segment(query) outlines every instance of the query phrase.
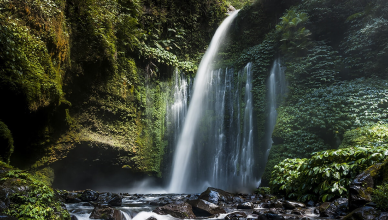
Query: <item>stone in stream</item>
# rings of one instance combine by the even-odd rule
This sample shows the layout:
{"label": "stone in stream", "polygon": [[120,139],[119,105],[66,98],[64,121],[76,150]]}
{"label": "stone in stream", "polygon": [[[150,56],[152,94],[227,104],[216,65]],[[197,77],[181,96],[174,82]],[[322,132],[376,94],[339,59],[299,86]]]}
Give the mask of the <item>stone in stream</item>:
{"label": "stone in stream", "polygon": [[197,216],[205,216],[205,217],[214,215],[222,213],[226,213],[226,211],[218,206],[214,204],[204,200],[200,199],[196,200],[191,200],[187,201],[192,207],[193,213]]}
{"label": "stone in stream", "polygon": [[282,220],[286,219],[284,217],[277,214],[267,213],[265,214],[259,215],[257,219],[260,220]]}
{"label": "stone in stream", "polygon": [[196,218],[192,210],[192,206],[189,204],[185,202],[184,203],[176,204],[170,204],[160,207],[158,207],[154,210],[152,211],[154,212],[161,215],[168,215],[168,214],[176,218],[185,219],[192,218]]}
{"label": "stone in stream", "polygon": [[98,199],[99,195],[100,194],[92,190],[88,189],[86,190],[81,194],[80,199],[84,202],[96,201]]}
{"label": "stone in stream", "polygon": [[113,206],[121,206],[122,204],[122,196],[119,195],[115,193],[106,192],[104,193],[100,193],[98,198],[96,202],[99,204],[103,204]]}
{"label": "stone in stream", "polygon": [[242,203],[237,205],[237,209],[253,209],[254,207],[253,203],[249,202],[244,202],[246,203]]}
{"label": "stone in stream", "polygon": [[81,202],[80,196],[81,195],[76,192],[69,192],[65,194],[64,193],[64,198],[66,203],[77,203]]}
{"label": "stone in stream", "polygon": [[223,190],[210,187],[207,190],[200,194],[199,198],[218,205],[220,201],[221,202],[229,203],[233,202],[233,196],[231,193],[223,191]]}
{"label": "stone in stream", "polygon": [[343,218],[341,219],[346,220],[380,220],[387,219],[383,215],[381,219],[379,218],[381,213],[373,207],[365,206],[356,209]]}
{"label": "stone in stream", "polygon": [[78,220],[78,218],[76,216],[72,215],[71,216],[70,220]]}
{"label": "stone in stream", "polygon": [[247,216],[247,214],[243,212],[233,212],[235,213],[231,213],[227,215],[226,215],[224,219],[227,220],[245,220]]}
{"label": "stone in stream", "polygon": [[349,199],[343,198],[339,198],[330,203],[331,202],[326,202],[320,205],[319,208],[320,217],[328,217],[335,218],[339,216],[345,216],[347,212],[348,200]]}
{"label": "stone in stream", "polygon": [[96,219],[113,220],[126,220],[124,219],[122,214],[121,211],[117,210],[105,205],[100,205],[96,206],[89,217],[91,219]]}
{"label": "stone in stream", "polygon": [[284,201],[283,204],[282,204],[284,208],[288,210],[292,210],[296,208],[304,208],[307,206],[304,204],[299,202],[291,201]]}

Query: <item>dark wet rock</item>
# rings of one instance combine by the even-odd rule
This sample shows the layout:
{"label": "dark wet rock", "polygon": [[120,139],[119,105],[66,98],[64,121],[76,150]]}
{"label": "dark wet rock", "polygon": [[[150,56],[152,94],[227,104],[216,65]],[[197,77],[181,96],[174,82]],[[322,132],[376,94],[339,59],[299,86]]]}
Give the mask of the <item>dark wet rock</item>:
{"label": "dark wet rock", "polygon": [[263,208],[270,208],[270,203],[262,203],[261,206]]}
{"label": "dark wet rock", "polygon": [[108,206],[102,205],[98,205],[100,206],[96,206],[93,211],[89,217],[91,219],[96,219],[113,220],[124,220],[121,211],[114,209]]}
{"label": "dark wet rock", "polygon": [[0,220],[17,220],[17,218],[3,214],[0,214]]}
{"label": "dark wet rock", "polygon": [[357,209],[355,208],[361,207],[372,201],[371,193],[375,184],[374,176],[375,177],[379,172],[379,171],[383,166],[383,164],[375,164],[370,167],[366,170],[360,174],[356,176],[356,177],[351,183],[349,187],[349,209],[352,210]]}
{"label": "dark wet rock", "polygon": [[365,206],[366,207],[361,207],[354,210],[342,219],[345,220],[373,220],[378,219],[379,215],[380,217],[380,212],[374,208],[373,207]]}
{"label": "dark wet rock", "polygon": [[1,214],[4,210],[8,209],[8,208],[10,204],[10,190],[6,188],[0,188],[0,212]]}
{"label": "dark wet rock", "polygon": [[96,202],[99,204],[104,204],[112,206],[121,206],[122,204],[122,196],[119,195],[115,193],[105,192],[107,193],[100,193]]}
{"label": "dark wet rock", "polygon": [[154,217],[150,217],[145,220],[158,220]]}
{"label": "dark wet rock", "polygon": [[326,202],[320,205],[319,208],[320,217],[330,217],[335,218],[339,216],[343,216],[347,214],[348,199],[344,198],[339,198],[330,203],[331,202]]}
{"label": "dark wet rock", "polygon": [[233,196],[231,193],[223,191],[223,190],[210,187],[207,190],[200,194],[199,199],[202,199],[215,204],[219,204],[220,200],[221,201],[228,203],[233,202]]}
{"label": "dark wet rock", "polygon": [[284,208],[288,210],[292,210],[296,208],[304,208],[307,206],[304,204],[299,202],[291,201],[284,201],[283,204],[282,204]]}
{"label": "dark wet rock", "polygon": [[87,202],[85,202],[80,205],[82,206],[92,206],[92,204]]}
{"label": "dark wet rock", "polygon": [[178,204],[169,204],[161,207],[157,207],[153,212],[154,212],[161,215],[166,215],[168,214],[174,217],[179,218],[184,218],[182,219],[189,218],[194,218],[196,217],[193,212],[192,210],[192,206],[189,204],[185,202],[184,203]]}
{"label": "dark wet rock", "polygon": [[292,210],[291,214],[298,215],[304,215],[305,214],[305,210],[301,208],[294,208],[296,209]]}
{"label": "dark wet rock", "polygon": [[314,210],[314,214],[320,214],[319,209],[315,208]]}
{"label": "dark wet rock", "polygon": [[96,201],[98,199],[99,195],[100,194],[94,191],[89,189],[88,189],[86,190],[81,194],[80,199],[85,202],[94,201]]}
{"label": "dark wet rock", "polygon": [[234,198],[233,196],[233,203],[244,203],[244,199],[240,198],[242,197],[235,196]]}
{"label": "dark wet rock", "polygon": [[200,199],[197,200],[187,201],[192,207],[193,213],[197,216],[206,216],[204,217],[215,215],[221,213],[226,213],[226,211],[222,208],[214,204],[204,200]]}
{"label": "dark wet rock", "polygon": [[260,210],[254,210],[252,214],[259,215],[265,214],[264,213],[264,211]]}
{"label": "dark wet rock", "polygon": [[388,220],[388,213],[386,212],[382,212],[378,218],[378,220]]}
{"label": "dark wet rock", "polygon": [[81,195],[75,192],[68,192],[67,194],[66,192],[64,199],[65,197],[65,202],[68,203],[77,203],[81,202],[80,196]]}
{"label": "dark wet rock", "polygon": [[281,208],[270,208],[266,213],[276,214],[285,213],[285,211]]}
{"label": "dark wet rock", "polygon": [[307,202],[306,205],[308,207],[315,207],[315,202],[311,200]]}
{"label": "dark wet rock", "polygon": [[258,216],[258,220],[282,220],[286,219],[284,217],[277,214],[265,213],[267,214],[263,214]]}
{"label": "dark wet rock", "polygon": [[197,200],[199,198],[199,194],[191,194],[187,196],[188,198],[188,200]]}
{"label": "dark wet rock", "polygon": [[303,217],[303,218],[300,219],[302,220],[311,220],[311,219],[307,217]]}
{"label": "dark wet rock", "polygon": [[71,216],[70,220],[78,220],[78,218],[76,216],[72,215]]}
{"label": "dark wet rock", "polygon": [[276,201],[272,201],[269,206],[271,208],[282,208],[283,206],[283,202],[279,200],[274,200]]}
{"label": "dark wet rock", "polygon": [[236,212],[229,214],[223,219],[228,220],[245,220],[247,216],[247,214],[243,212]]}
{"label": "dark wet rock", "polygon": [[249,202],[244,202],[246,203],[242,203],[237,205],[237,209],[253,209],[254,207],[253,203]]}

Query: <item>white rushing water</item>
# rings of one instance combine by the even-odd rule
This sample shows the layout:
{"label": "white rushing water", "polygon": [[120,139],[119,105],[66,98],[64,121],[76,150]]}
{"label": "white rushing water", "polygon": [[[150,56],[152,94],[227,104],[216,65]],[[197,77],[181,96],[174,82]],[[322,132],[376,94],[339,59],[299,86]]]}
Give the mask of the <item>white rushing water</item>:
{"label": "white rushing water", "polygon": [[193,94],[182,131],[181,132],[175,152],[173,163],[173,170],[168,191],[176,193],[181,192],[185,192],[188,178],[190,174],[188,170],[189,159],[193,149],[195,135],[199,121],[203,112],[202,107],[203,100],[206,95],[209,73],[213,69],[212,64],[218,51],[220,46],[223,42],[230,26],[233,20],[237,15],[239,11],[236,11],[226,18],[217,30],[199,66],[196,76],[193,89]]}
{"label": "white rushing water", "polygon": [[279,100],[285,95],[286,91],[286,82],[284,73],[285,69],[282,67],[279,59],[276,59],[273,64],[268,81],[267,86],[268,117],[267,122],[265,142],[266,142],[266,149],[265,160],[267,160],[273,142],[272,139],[272,134],[275,127],[276,122],[277,118],[277,112],[276,110],[278,106]]}

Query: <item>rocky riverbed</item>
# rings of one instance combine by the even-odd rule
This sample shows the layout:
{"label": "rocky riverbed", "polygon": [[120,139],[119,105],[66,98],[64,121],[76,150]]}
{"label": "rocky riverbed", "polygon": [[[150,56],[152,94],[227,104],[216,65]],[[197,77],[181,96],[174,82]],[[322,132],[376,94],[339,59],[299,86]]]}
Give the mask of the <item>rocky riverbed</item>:
{"label": "rocky riverbed", "polygon": [[71,192],[62,192],[61,197],[72,216],[72,220],[96,219],[127,220],[163,220],[186,219],[214,219],[237,220],[251,220],[256,219],[263,220],[300,219],[387,219],[387,213],[380,212],[374,208],[372,203],[366,206],[360,207],[349,214],[348,203],[348,199],[342,198],[329,202],[319,204],[312,201],[305,203],[286,200],[269,194],[233,194],[219,189],[209,188],[201,194],[131,194],[123,193],[119,194],[111,193],[100,193],[90,190]]}

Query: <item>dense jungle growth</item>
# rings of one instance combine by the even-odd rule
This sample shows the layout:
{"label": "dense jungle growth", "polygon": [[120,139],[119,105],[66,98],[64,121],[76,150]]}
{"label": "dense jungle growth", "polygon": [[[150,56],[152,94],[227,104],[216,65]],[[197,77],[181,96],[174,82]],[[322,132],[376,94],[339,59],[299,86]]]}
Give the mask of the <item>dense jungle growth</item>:
{"label": "dense jungle growth", "polygon": [[[230,39],[224,43],[218,67],[232,67],[236,72],[249,62],[253,63],[253,89],[255,121],[255,172],[262,176],[262,184],[270,187],[272,193],[304,202],[310,200],[324,202],[347,196],[352,180],[364,170],[378,169],[373,175],[378,177],[371,198],[380,210],[387,210],[388,175],[386,171],[388,147],[388,1],[384,0],[228,0],[108,0],[0,0],[0,183],[4,190],[13,190],[6,208],[0,207],[0,212],[20,218],[41,216],[37,219],[69,219],[69,214],[61,206],[51,185],[56,177],[61,183],[65,178],[54,175],[64,172],[63,164],[72,163],[67,169],[78,170],[78,176],[89,175],[82,167],[97,167],[107,173],[119,172],[131,179],[139,175],[163,176],[167,164],[166,155],[170,155],[166,130],[166,105],[172,98],[173,73],[177,71],[189,78],[194,76],[200,61],[217,27],[233,7],[241,9],[230,31]],[[268,114],[266,82],[274,59],[280,59],[287,79],[287,94],[278,98],[277,121],[272,136],[273,143],[267,160],[263,145]]]}

